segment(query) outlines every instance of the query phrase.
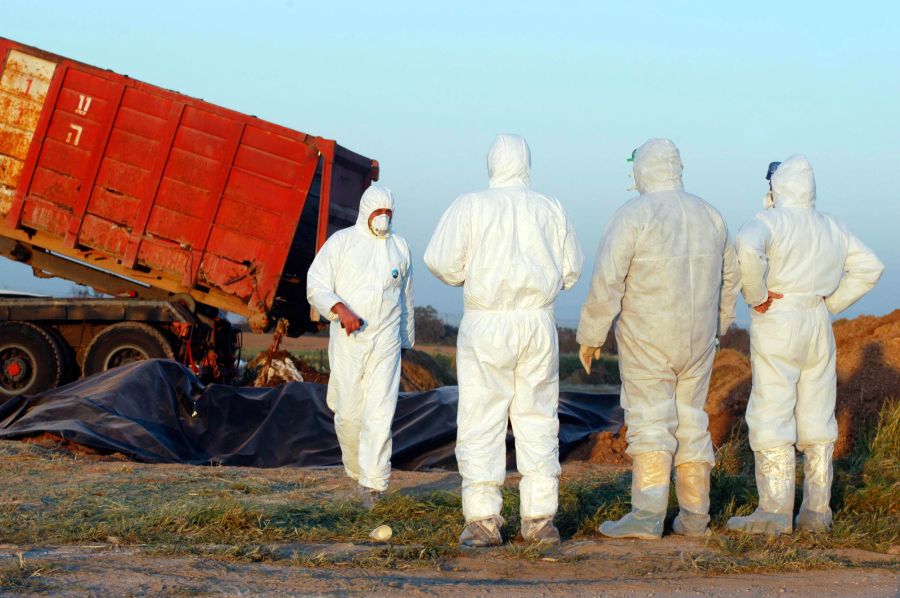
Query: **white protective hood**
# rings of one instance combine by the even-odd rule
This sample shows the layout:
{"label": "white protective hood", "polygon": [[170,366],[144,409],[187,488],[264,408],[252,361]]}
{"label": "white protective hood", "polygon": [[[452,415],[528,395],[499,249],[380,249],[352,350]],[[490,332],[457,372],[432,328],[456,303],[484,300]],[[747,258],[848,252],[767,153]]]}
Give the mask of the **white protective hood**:
{"label": "white protective hood", "polygon": [[773,175],[771,181],[775,207],[814,207],[816,196],[815,180],[813,170],[805,156],[797,154],[790,157],[780,164]]}
{"label": "white protective hood", "polygon": [[492,188],[508,186],[528,186],[530,182],[531,156],[529,147],[523,137],[515,134],[498,134],[488,153],[487,160],[488,171],[490,180],[489,186]]}
{"label": "white protective hood", "polygon": [[633,173],[637,189],[642,194],[665,190],[683,190],[682,176],[683,166],[679,151],[670,139],[656,138],[647,141],[635,151]]}
{"label": "white protective hood", "polygon": [[370,186],[363,194],[360,201],[358,217],[355,225],[358,230],[372,237],[378,238],[387,238],[390,234],[380,237],[373,234],[368,224],[368,220],[373,211],[380,209],[389,209],[393,211],[394,207],[394,198],[391,190],[385,187],[377,186]]}

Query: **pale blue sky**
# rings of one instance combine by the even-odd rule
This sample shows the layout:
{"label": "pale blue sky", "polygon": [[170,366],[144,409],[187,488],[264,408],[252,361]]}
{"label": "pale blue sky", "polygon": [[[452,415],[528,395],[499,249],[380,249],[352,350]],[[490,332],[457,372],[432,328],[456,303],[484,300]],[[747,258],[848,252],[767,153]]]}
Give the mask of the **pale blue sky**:
{"label": "pale blue sky", "polygon": [[[627,155],[649,137],[668,136],[679,145],[685,165],[685,187],[720,208],[733,233],[761,207],[767,163],[794,153],[806,153],[816,171],[819,208],[844,220],[889,266],[879,286],[847,313],[884,313],[900,306],[900,185],[896,184],[900,145],[900,7],[892,2],[824,3],[621,2],[607,7],[598,2],[196,2],[0,1],[0,35],[328,138],[382,163],[381,184],[392,188],[397,198],[395,228],[408,239],[416,260],[416,300],[450,314],[461,313],[461,295],[431,277],[420,258],[440,214],[458,194],[486,186],[485,154],[496,132],[523,133],[532,147],[534,187],[561,199],[575,222],[588,262],[581,282],[558,300],[559,321],[573,325],[585,296],[598,240],[610,214],[630,196]],[[40,292],[68,292],[66,284],[31,279],[29,269],[0,262],[0,286]]]}

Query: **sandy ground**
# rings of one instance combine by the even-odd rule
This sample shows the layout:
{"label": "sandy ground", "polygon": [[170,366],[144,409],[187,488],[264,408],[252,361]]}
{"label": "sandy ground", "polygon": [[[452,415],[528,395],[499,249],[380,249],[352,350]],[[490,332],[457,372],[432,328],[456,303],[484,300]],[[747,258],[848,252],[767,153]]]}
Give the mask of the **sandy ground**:
{"label": "sandy ground", "polygon": [[[383,566],[360,564],[362,558],[385,550],[369,542],[269,545],[275,560],[255,563],[213,555],[217,546],[202,547],[192,555],[176,556],[164,546],[119,545],[114,537],[91,545],[47,546],[38,539],[29,545],[0,544],[0,569],[8,573],[24,562],[31,575],[21,587],[0,587],[0,594],[72,596],[183,596],[187,595],[344,596],[392,595],[401,596],[719,596],[899,596],[900,580],[895,556],[856,550],[819,551],[853,568],[770,574],[709,575],[697,570],[696,563],[722,556],[703,542],[668,535],[659,541],[610,540],[599,538],[567,540],[559,551],[532,558],[514,558],[508,547],[469,551],[441,563],[424,561]],[[6,478],[0,493],[0,508],[26,502],[38,508],[51,498],[74,492],[107,492],[114,501],[117,485],[144,485],[173,493],[172,501],[214,482],[226,490],[240,484],[281,489],[276,493],[258,496],[258,500],[283,502],[346,498],[354,493],[354,484],[337,469],[206,467],[142,464],[88,455],[73,457],[53,453],[49,459],[45,449],[7,441],[1,443],[0,463]],[[413,495],[438,490],[459,492],[459,474],[445,471],[421,472],[394,472],[391,490]],[[576,463],[564,466],[564,480],[580,479],[598,472],[598,466]],[[330,560],[326,566],[309,566],[322,554]]]}
{"label": "sandy ground", "polygon": [[[681,564],[683,552],[691,542],[668,539],[658,542],[622,541],[566,543],[557,561],[502,560],[485,553],[458,558],[440,568],[398,571],[352,568],[305,568],[287,564],[231,562],[197,557],[174,557],[149,554],[138,548],[112,548],[104,546],[77,546],[31,549],[22,555],[29,565],[44,567],[48,573],[34,582],[41,585],[20,593],[65,596],[97,595],[172,596],[204,595],[327,596],[616,596],[627,597],[650,596],[851,596],[884,597],[900,595],[900,577],[896,572],[874,569],[834,570],[770,574],[745,574],[722,576],[702,576],[686,572],[666,572],[668,566]],[[7,566],[17,563],[19,547],[0,545],[0,564]],[[353,546],[337,547],[350,552]],[[581,558],[567,561],[573,554]]]}

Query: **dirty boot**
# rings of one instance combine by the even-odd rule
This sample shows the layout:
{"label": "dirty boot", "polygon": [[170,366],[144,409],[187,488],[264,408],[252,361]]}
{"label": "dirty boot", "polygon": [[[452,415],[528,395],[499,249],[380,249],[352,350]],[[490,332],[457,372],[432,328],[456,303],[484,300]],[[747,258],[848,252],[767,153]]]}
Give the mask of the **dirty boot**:
{"label": "dirty boot", "polygon": [[730,530],[743,532],[753,534],[765,534],[769,535],[790,534],[792,530],[791,518],[790,514],[779,514],[766,512],[758,509],[748,516],[739,516],[731,517],[726,524],[726,528]]}
{"label": "dirty boot", "polygon": [[368,510],[371,510],[381,498],[383,496],[383,492],[374,489],[359,485],[357,491],[363,507]]}
{"label": "dirty boot", "polygon": [[710,504],[709,500],[711,463],[706,462],[689,462],[675,466],[675,487],[680,511],[673,523],[673,533],[693,537],[707,536],[710,518],[708,514]]}
{"label": "dirty boot", "polygon": [[638,510],[634,510],[617,521],[606,521],[599,526],[599,532],[605,536],[616,538],[633,538],[653,540],[661,538],[665,513],[661,514]]}
{"label": "dirty boot", "polygon": [[521,534],[523,539],[528,542],[549,545],[560,545],[561,541],[559,532],[553,522],[553,517],[545,517],[541,518],[523,519],[521,525]]}
{"label": "dirty boot", "polygon": [[806,446],[802,449],[804,469],[804,487],[803,498],[800,510],[795,520],[796,529],[812,532],[824,532],[830,530],[832,521],[832,511],[830,507],[831,489],[833,478],[833,467],[832,460],[834,444],[816,444]]}
{"label": "dirty boot", "polygon": [[459,540],[461,546],[478,548],[482,547],[499,546],[502,542],[502,538],[500,532],[500,528],[505,520],[499,515],[488,518],[474,521],[468,523],[461,534]]}
{"label": "dirty boot", "polygon": [[672,454],[665,451],[652,451],[633,456],[631,491],[632,512],[617,521],[607,521],[600,525],[599,532],[605,536],[620,538],[659,539],[662,534],[668,499],[672,459]]}
{"label": "dirty boot", "polygon": [[711,517],[707,514],[697,514],[681,509],[673,522],[673,532],[677,534],[692,537],[701,537],[709,534],[709,530],[708,525]]}
{"label": "dirty boot", "polygon": [[793,445],[788,445],[755,452],[755,473],[759,499],[759,505],[755,512],[748,516],[738,516],[730,518],[726,525],[726,529],[755,534],[779,535],[792,532],[792,516],[795,488],[795,453]]}

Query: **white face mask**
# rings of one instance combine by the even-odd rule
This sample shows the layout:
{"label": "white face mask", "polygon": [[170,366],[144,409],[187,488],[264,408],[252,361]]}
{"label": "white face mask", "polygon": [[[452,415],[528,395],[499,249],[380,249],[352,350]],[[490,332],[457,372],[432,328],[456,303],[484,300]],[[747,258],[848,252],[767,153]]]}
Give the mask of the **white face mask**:
{"label": "white face mask", "polygon": [[764,197],[763,204],[765,209],[769,209],[775,206],[773,193],[770,189]]}
{"label": "white face mask", "polygon": [[376,236],[383,237],[389,232],[391,219],[385,214],[380,214],[371,220],[371,229]]}

